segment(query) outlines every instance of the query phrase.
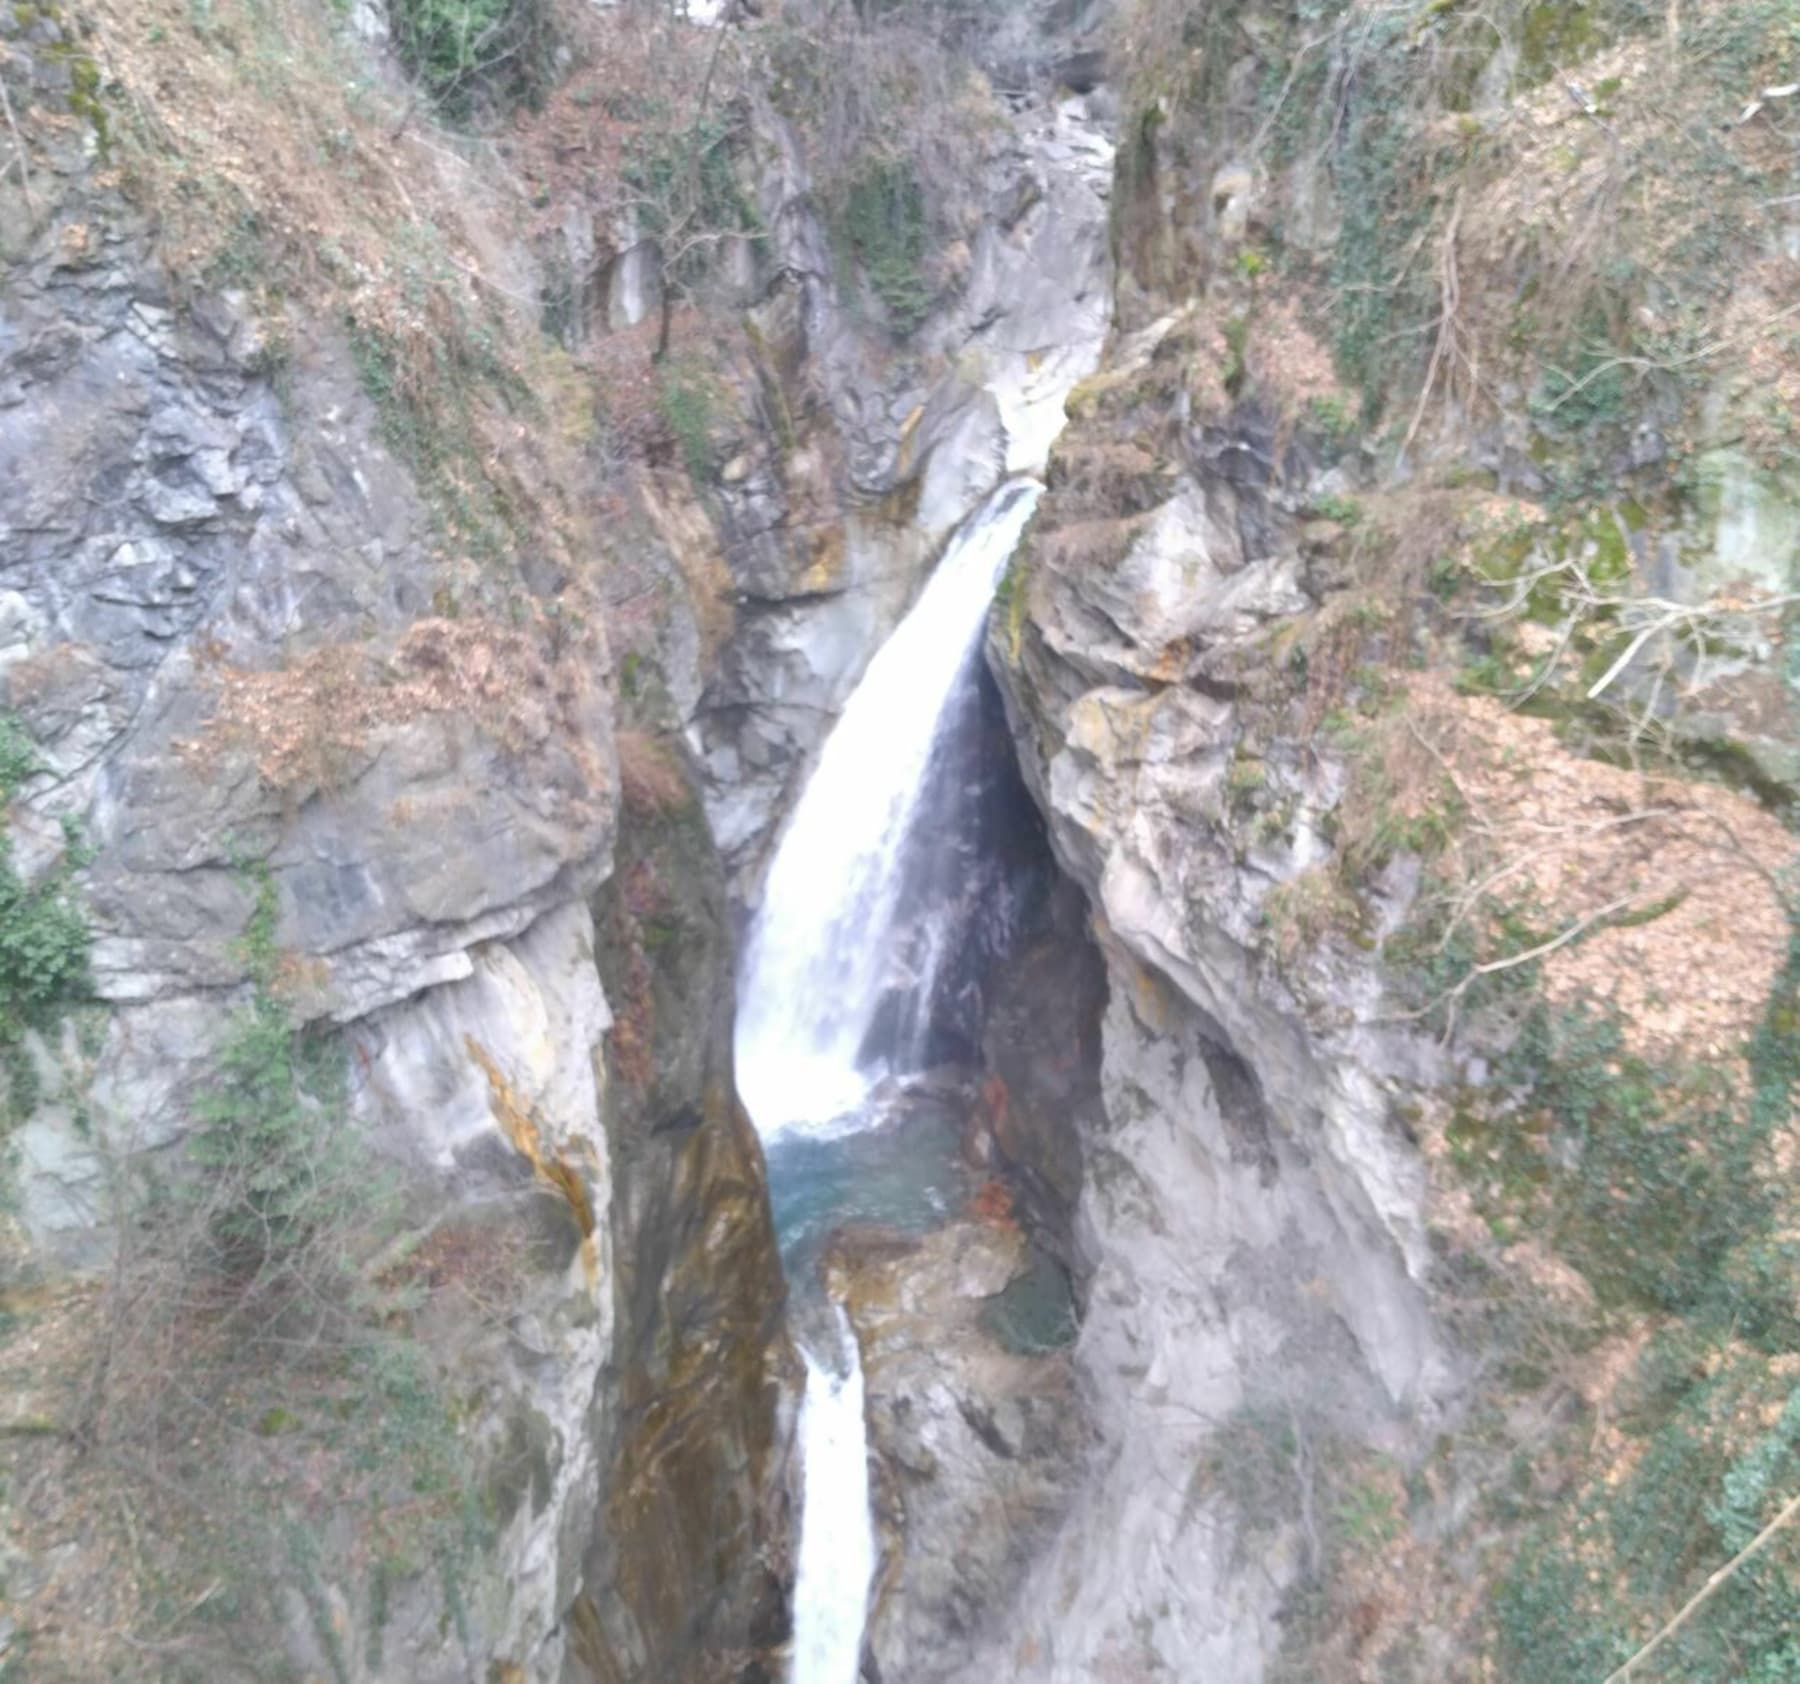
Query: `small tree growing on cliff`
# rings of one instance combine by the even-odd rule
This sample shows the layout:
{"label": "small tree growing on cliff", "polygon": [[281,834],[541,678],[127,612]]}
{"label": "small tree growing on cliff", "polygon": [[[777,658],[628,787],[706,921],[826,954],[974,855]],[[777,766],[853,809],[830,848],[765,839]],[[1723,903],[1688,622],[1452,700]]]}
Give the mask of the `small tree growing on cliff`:
{"label": "small tree growing on cliff", "polygon": [[742,86],[742,61],[735,30],[722,17],[701,57],[697,52],[692,27],[660,6],[638,10],[636,22],[641,34],[632,56],[642,72],[630,102],[640,116],[628,144],[610,208],[616,221],[630,225],[655,246],[662,284],[654,360],[661,362],[668,355],[676,306],[697,300],[717,272],[725,250],[762,238],[761,223],[739,177],[741,157],[749,136]]}

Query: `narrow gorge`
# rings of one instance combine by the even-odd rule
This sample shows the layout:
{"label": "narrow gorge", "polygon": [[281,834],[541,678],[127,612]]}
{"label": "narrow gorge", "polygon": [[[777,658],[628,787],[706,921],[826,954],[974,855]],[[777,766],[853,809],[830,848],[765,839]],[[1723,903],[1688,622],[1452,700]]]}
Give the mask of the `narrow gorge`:
{"label": "narrow gorge", "polygon": [[0,1684],[1792,1684],[1800,1679],[1800,850],[1800,192],[1800,21],[1786,0],[1003,0],[85,0],[28,0],[0,12]]}

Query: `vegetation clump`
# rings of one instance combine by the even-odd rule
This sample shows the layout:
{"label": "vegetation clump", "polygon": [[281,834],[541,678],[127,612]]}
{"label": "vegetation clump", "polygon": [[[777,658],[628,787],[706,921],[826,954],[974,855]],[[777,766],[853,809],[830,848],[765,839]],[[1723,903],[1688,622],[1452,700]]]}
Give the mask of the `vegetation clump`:
{"label": "vegetation clump", "polygon": [[291,966],[276,944],[275,886],[265,869],[245,868],[253,906],[239,950],[251,977],[251,997],[229,1020],[212,1074],[191,1100],[189,1126],[176,1156],[108,1146],[108,1173],[119,1250],[103,1294],[72,1439],[111,1468],[135,1470],[125,1487],[159,1525],[133,1545],[151,1544],[171,1602],[186,1609],[157,1633],[174,1653],[208,1655],[207,1625],[266,1629],[281,1622],[288,1591],[296,1591],[337,1679],[354,1676],[321,1574],[320,1531],[349,1517],[379,1563],[370,1642],[379,1649],[387,1599],[401,1580],[435,1580],[454,1625],[468,1565],[487,1528],[470,1446],[415,1317],[427,1298],[405,1260],[411,1246],[395,1179],[372,1156],[348,1120],[344,1053],[333,1037],[301,1023],[290,1004]]}
{"label": "vegetation clump", "polygon": [[862,270],[895,335],[904,339],[923,323],[934,302],[923,268],[926,240],[924,197],[915,173],[905,159],[878,159],[868,164],[849,184],[841,219],[842,241]]}
{"label": "vegetation clump", "polygon": [[808,4],[790,8],[767,37],[765,78],[779,108],[801,126],[808,137],[814,188],[846,279],[865,286],[893,338],[906,340],[954,284],[954,266],[943,261],[959,235],[958,205],[997,125],[989,97],[969,70],[995,17],[940,0],[916,4],[860,7]]}
{"label": "vegetation clump", "polygon": [[1751,1089],[1744,1095],[1726,1074],[1632,1051],[1615,1015],[1585,1001],[1554,1009],[1539,1000],[1532,1005],[1495,1078],[1514,1099],[1505,1122],[1450,1135],[1492,1211],[1564,1254],[1593,1286],[1602,1303],[1721,1318],[1745,1336],[1780,1343],[1800,1334],[1790,1299],[1800,1257],[1775,1235],[1778,1203],[1769,1155],[1775,1134],[1789,1123],[1800,1043],[1793,1031],[1764,1025],[1751,1045]]}
{"label": "vegetation clump", "polygon": [[393,37],[403,62],[447,115],[466,118],[485,105],[501,108],[539,104],[551,81],[556,40],[553,9],[548,0],[390,0],[388,11]]}
{"label": "vegetation clump", "polygon": [[717,396],[713,376],[703,360],[694,354],[682,354],[662,362],[658,367],[657,409],[673,440],[692,483],[698,487],[708,484],[716,464],[712,430]]}
{"label": "vegetation clump", "polygon": [[[1554,1009],[1534,999],[1494,1081],[1507,1102],[1452,1127],[1452,1156],[1499,1231],[1546,1245],[1581,1271],[1603,1316],[1648,1312],[1657,1330],[1621,1396],[1617,1472],[1591,1467],[1578,1481],[1529,1486],[1520,1511],[1527,1524],[1492,1602],[1492,1646],[1505,1678],[1531,1684],[1607,1675],[1637,1652],[1694,1592],[1779,1517],[1800,1476],[1800,1402],[1789,1355],[1800,1346],[1800,1250],[1793,1237],[1791,1203],[1778,1164],[1779,1137],[1791,1128],[1800,1081],[1800,928],[1762,1019],[1746,1045],[1742,1073],[1633,1052],[1614,1016],[1587,1002]],[[1693,1684],[1772,1683],[1795,1676],[1800,1615],[1800,1540],[1783,1533],[1745,1561],[1632,1674]]]}
{"label": "vegetation clump", "polygon": [[539,414],[538,400],[503,352],[497,332],[466,302],[437,243],[422,229],[398,268],[404,303],[396,329],[388,313],[350,314],[346,324],[352,354],[364,389],[376,406],[387,444],[414,473],[442,527],[443,537],[490,561],[504,558],[528,523],[519,492],[495,468],[486,436],[493,408],[532,418]]}
{"label": "vegetation clump", "polygon": [[[48,1028],[66,1009],[87,996],[89,933],[84,915],[72,897],[70,876],[84,860],[77,833],[71,830],[61,859],[51,871],[30,883],[20,874],[4,820],[0,817],[0,1067],[6,1086],[4,1115],[17,1122],[35,1105],[38,1079],[25,1041],[29,1032]],[[40,766],[35,750],[16,717],[0,716],[0,813]]]}

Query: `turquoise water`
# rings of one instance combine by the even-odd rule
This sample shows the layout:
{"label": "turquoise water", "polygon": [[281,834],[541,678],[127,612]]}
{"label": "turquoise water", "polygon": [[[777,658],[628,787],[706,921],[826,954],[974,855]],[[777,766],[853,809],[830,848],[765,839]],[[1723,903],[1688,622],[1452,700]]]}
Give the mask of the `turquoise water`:
{"label": "turquoise water", "polygon": [[[963,1212],[979,1177],[963,1160],[961,1110],[946,1097],[912,1095],[837,1137],[785,1135],[767,1147],[773,1212],[787,1276],[805,1309],[817,1309],[823,1293],[819,1266],[834,1234],[845,1228],[868,1227],[920,1237]],[[1070,1345],[1079,1327],[1068,1272],[1052,1257],[1033,1244],[1025,1271],[985,1306],[981,1322],[989,1334],[1014,1354],[1039,1355]]]}
{"label": "turquoise water", "polygon": [[768,1174],[776,1229],[789,1281],[797,1292],[809,1295],[818,1290],[818,1265],[833,1231],[847,1225],[876,1225],[911,1235],[922,1235],[963,1209],[971,1192],[973,1176],[961,1156],[962,1126],[959,1108],[939,1096],[910,1095],[872,1112],[868,1121],[829,1138],[789,1132],[766,1144]]}

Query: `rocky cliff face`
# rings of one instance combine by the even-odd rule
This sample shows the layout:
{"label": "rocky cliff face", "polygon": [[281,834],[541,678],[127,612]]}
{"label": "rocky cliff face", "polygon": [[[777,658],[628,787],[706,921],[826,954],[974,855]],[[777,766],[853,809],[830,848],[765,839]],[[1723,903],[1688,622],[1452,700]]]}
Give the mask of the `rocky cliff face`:
{"label": "rocky cliff face", "polygon": [[[120,1187],[183,1180],[217,1065],[252,997],[277,1000],[295,1038],[326,1038],[345,1068],[342,1125],[403,1209],[379,1256],[354,1260],[393,1295],[380,1329],[424,1355],[477,1548],[413,1561],[346,1498],[371,1477],[336,1468],[314,1419],[316,1374],[296,1369],[264,1424],[207,1423],[256,1447],[239,1474],[270,1493],[239,1564],[253,1569],[265,1535],[327,1542],[275,1546],[271,1642],[321,1678],[740,1677],[750,1643],[780,1638],[779,1459],[781,1294],[758,1155],[730,1092],[730,959],[703,827],[660,859],[700,928],[649,1043],[620,1041],[645,1003],[618,959],[618,909],[642,886],[644,823],[627,814],[620,867],[612,670],[603,633],[550,605],[585,588],[579,555],[525,538],[478,576],[446,523],[443,466],[402,429],[373,328],[268,311],[266,298],[172,265],[167,226],[111,165],[101,62],[153,102],[156,59],[137,16],[92,35],[50,6],[8,12],[3,76],[28,154],[0,192],[6,273],[0,312],[1,702],[37,767],[9,814],[11,857],[29,880],[51,881],[81,835],[75,890],[92,930],[93,1022],[31,1041],[41,1097],[9,1141],[25,1248],[13,1282],[65,1282],[80,1346],[82,1272],[137,1253],[142,1211]],[[30,1647],[33,1677],[92,1676],[79,1650],[100,1628],[67,1599],[104,1578],[111,1525],[83,1525],[76,1495],[108,1465],[50,1437],[68,1495],[25,1516],[5,1641]],[[40,1365],[22,1396],[50,1422],[74,1420],[87,1356],[72,1349],[67,1374]],[[590,488],[539,456],[533,509],[579,504]],[[444,1502],[390,1459],[392,1513]],[[156,1640],[237,1676],[180,1620]],[[147,1514],[132,1550],[181,1544]],[[106,1453],[156,1462],[162,1448],[127,1440]]]}
{"label": "rocky cliff face", "polygon": [[[1274,1648],[1280,1598],[1300,1567],[1298,1536],[1283,1530],[1247,1549],[1228,1502],[1206,1485],[1207,1449],[1227,1423],[1259,1408],[1306,1409],[1335,1432],[1377,1441],[1431,1431],[1455,1387],[1456,1365],[1427,1303],[1423,1171],[1389,1111],[1393,1082],[1421,1069],[1405,1042],[1361,1026],[1380,981],[1356,955],[1309,955],[1311,975],[1298,987],[1271,951],[1258,905],[1320,855],[1314,816],[1333,802],[1335,769],[1307,747],[1272,734],[1256,670],[1269,629],[1311,608],[1295,512],[1310,483],[1302,456],[1270,469],[1253,421],[1219,439],[1145,435],[1138,406],[1176,327],[1165,322],[1124,347],[1076,402],[1086,409],[1053,461],[1051,489],[1015,569],[989,645],[1059,860],[1088,893],[1108,979],[1099,1076],[1103,1110],[1080,1134],[1084,1176],[1074,1239],[1090,1277],[1077,1355],[1103,1451],[1020,1609],[1008,1646],[979,1664],[1022,1679],[1106,1675],[1257,1678]],[[1233,767],[1252,740],[1266,746],[1257,763],[1292,808],[1289,832],[1246,855],[1232,815]]]}
{"label": "rocky cliff face", "polygon": [[[1509,265],[1486,195],[1530,198],[1534,160],[1509,179],[1421,153],[1410,193],[1440,172],[1438,346],[1423,387],[1340,384],[1355,358],[1359,262],[1383,260],[1357,146],[1401,127],[1388,67],[1333,32],[1300,43],[1238,8],[1192,34],[1183,70],[1155,58],[1159,17],[1140,8],[1120,38],[1131,73],[1114,210],[1123,322],[1098,374],[1075,391],[1036,520],[999,596],[987,645],[1058,860],[1086,893],[1107,977],[1097,1116],[1049,1130],[1053,1163],[1078,1145],[1077,1272],[1087,1277],[1075,1360],[1095,1449],[1051,1541],[966,1678],[1561,1677],[1585,1654],[1621,1660],[1658,1625],[1655,1611],[1589,1608],[1553,1631],[1538,1567],[1564,1525],[1607,1560],[1650,1547],[1612,1495],[1620,1462],[1688,1441],[1698,1392],[1615,1438],[1562,1440],[1561,1423],[1652,1385],[1646,1341],[1698,1339],[1741,1385],[1772,1401],[1785,1334],[1724,1356],[1705,1285],[1675,1288],[1677,1242],[1621,1303],[1622,1233],[1577,1239],[1564,1199],[1657,1199],[1652,1159],[1608,1157],[1638,1124],[1543,1092],[1560,1036],[1631,1048],[1677,1089],[1685,1060],[1735,1046],[1776,1100],[1732,1112],[1700,1181],[1722,1169],[1747,1127],[1759,1186],[1777,1178],[1793,1089],[1770,1039],[1790,984],[1759,931],[1789,927],[1754,867],[1697,864],[1671,836],[1626,859],[1578,840],[1704,811],[1763,862],[1792,861],[1792,839],[1744,797],[1696,784],[1682,745],[1722,733],[1742,783],[1783,812],[1763,715],[1726,698],[1790,692],[1739,615],[1792,581],[1793,541],[1765,513],[1721,596],[1719,549],[1736,543],[1725,499],[1669,486],[1663,449],[1679,435],[1704,488],[1734,409],[1732,376],[1638,393],[1641,410],[1595,420],[1596,442],[1565,429],[1528,327],[1481,367],[1498,385],[1459,383]],[[1731,899],[1734,951],[1704,972],[1753,971],[1730,1029],[1684,990],[1672,1039],[1651,997],[1691,972],[1673,927],[1640,944],[1622,929],[1714,892]],[[1285,101],[1307,78],[1385,105],[1311,146],[1269,136],[1313,119]],[[1712,1677],[1733,1643],[1776,1643],[1782,1594],[1764,1587],[1685,1663]],[[1735,629],[1724,667],[1646,652],[1673,619],[1722,612]],[[1623,779],[1578,755],[1617,756],[1621,714],[1632,743],[1655,731],[1667,757]],[[1517,84],[1482,84],[1465,125],[1496,121]],[[1542,1203],[1496,1190],[1505,1175],[1547,1176]],[[1520,1509],[1496,1486],[1505,1455],[1533,1494]],[[1755,266],[1729,277],[1739,303],[1768,284]],[[1470,1141],[1550,1134],[1542,1153]],[[1554,1381],[1519,1353],[1556,1347]],[[1719,1465],[1754,1451],[1715,1439]],[[1714,1534],[1679,1547],[1727,1554]],[[1557,722],[1528,730],[1507,706]]]}
{"label": "rocky cliff face", "polygon": [[571,1678],[620,1681],[659,1677],[745,1681],[779,1676],[778,1647],[787,1634],[793,1531],[783,1464],[799,1377],[783,1316],[785,1296],[759,1147],[733,1086],[731,1063],[734,955],[722,864],[707,830],[696,785],[676,745],[633,734],[615,874],[599,902],[600,970],[619,1012],[614,1078],[605,1109],[615,1177],[616,1302],[620,1334],[593,1408],[594,1430],[610,1463],[605,1506],[587,1549]]}

